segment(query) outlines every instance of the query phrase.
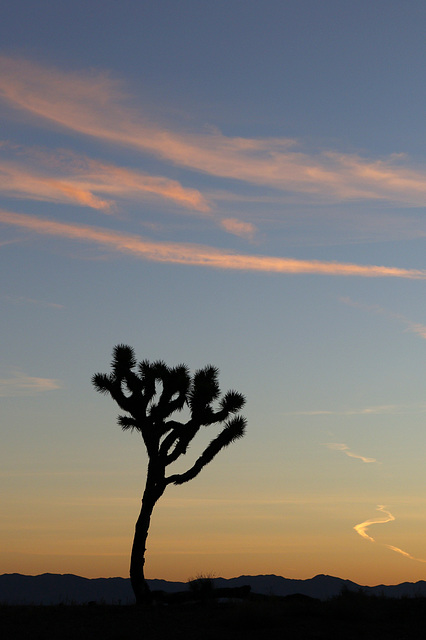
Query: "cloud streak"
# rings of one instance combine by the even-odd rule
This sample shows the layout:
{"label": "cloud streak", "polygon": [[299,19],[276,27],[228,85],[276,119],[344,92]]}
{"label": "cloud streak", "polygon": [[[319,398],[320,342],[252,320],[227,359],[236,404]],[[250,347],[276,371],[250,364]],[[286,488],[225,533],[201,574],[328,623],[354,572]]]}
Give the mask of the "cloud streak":
{"label": "cloud streak", "polygon": [[28,376],[21,372],[16,371],[12,377],[0,379],[0,397],[30,396],[34,396],[47,391],[60,389],[63,386],[59,380],[53,379]]}
{"label": "cloud streak", "polygon": [[[378,524],[385,524],[392,521],[395,521],[395,517],[386,509],[385,505],[378,505],[376,510],[383,513],[385,517],[383,518],[377,518],[364,521],[354,526],[354,529],[360,536],[369,541],[375,543],[377,540],[367,533],[370,526]],[[426,560],[415,557],[409,553],[395,546],[387,544],[384,544],[385,547],[409,559],[426,564]]]}
{"label": "cloud streak", "polygon": [[324,151],[309,153],[298,150],[296,141],[282,138],[253,138],[229,137],[212,130],[206,133],[177,132],[151,122],[139,110],[127,106],[128,97],[124,93],[120,84],[105,73],[79,73],[63,72],[24,59],[0,56],[0,94],[8,103],[21,110],[78,133],[94,137],[103,141],[137,149],[179,166],[214,176],[317,197],[333,201],[368,199],[422,206],[426,205],[426,167],[411,167],[406,158],[400,154],[381,159],[370,159],[351,154]]}
{"label": "cloud streak", "polygon": [[65,309],[64,305],[58,303],[50,302],[32,298],[22,296],[18,296],[2,295],[0,298],[15,304],[29,304],[42,307],[58,309]]}
{"label": "cloud streak", "polygon": [[375,463],[378,461],[375,459],[362,456],[351,451],[349,447],[345,444],[341,443],[326,443],[326,445],[329,449],[342,452],[349,457],[353,458],[358,459],[365,463]]}
{"label": "cloud streak", "polygon": [[28,215],[9,212],[0,210],[0,222],[41,235],[58,237],[97,245],[120,254],[124,254],[149,261],[201,266],[220,269],[288,274],[310,274],[342,276],[377,277],[392,277],[414,279],[426,279],[426,271],[405,269],[373,265],[362,265],[278,257],[232,253],[203,245],[153,242],[140,236],[119,233],[97,227],[64,223]]}
{"label": "cloud streak", "polygon": [[408,332],[413,333],[426,340],[426,326],[420,323],[416,323],[410,320],[403,315],[395,313],[377,305],[368,305],[356,302],[348,297],[344,297],[339,300],[345,304],[352,307],[370,312],[375,314],[384,315],[384,316],[397,321],[405,326],[405,331]]}
{"label": "cloud streak", "polygon": [[[186,209],[207,214],[211,209],[209,202],[198,190],[184,187],[177,181],[161,176],[152,176],[142,172],[99,162],[85,157],[72,154],[56,153],[46,154],[38,150],[28,149],[26,153],[27,164],[0,160],[0,191],[11,197],[63,203],[70,203],[88,207],[108,213],[114,208],[115,202],[112,198],[140,201],[155,198],[168,201]],[[52,175],[53,166],[55,172],[60,175]]]}
{"label": "cloud streak", "polygon": [[221,220],[221,225],[227,232],[246,239],[252,241],[255,237],[257,229],[253,224],[241,221],[237,219],[233,218],[225,218]]}
{"label": "cloud streak", "polygon": [[285,415],[323,416],[324,415],[337,416],[370,415],[394,415],[417,414],[426,412],[426,403],[418,403],[420,404],[400,405],[380,405],[356,409],[338,410],[315,410],[291,412],[286,413]]}

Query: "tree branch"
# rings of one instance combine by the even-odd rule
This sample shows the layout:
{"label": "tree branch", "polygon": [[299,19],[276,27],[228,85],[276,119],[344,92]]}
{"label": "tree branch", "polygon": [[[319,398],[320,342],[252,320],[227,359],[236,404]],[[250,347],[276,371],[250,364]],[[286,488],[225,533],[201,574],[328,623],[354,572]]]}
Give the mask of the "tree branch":
{"label": "tree branch", "polygon": [[197,476],[204,467],[224,448],[244,435],[246,424],[246,420],[241,416],[237,416],[227,423],[221,433],[214,439],[210,443],[205,450],[190,469],[183,473],[170,476],[165,479],[166,484],[172,484],[178,485],[187,482]]}

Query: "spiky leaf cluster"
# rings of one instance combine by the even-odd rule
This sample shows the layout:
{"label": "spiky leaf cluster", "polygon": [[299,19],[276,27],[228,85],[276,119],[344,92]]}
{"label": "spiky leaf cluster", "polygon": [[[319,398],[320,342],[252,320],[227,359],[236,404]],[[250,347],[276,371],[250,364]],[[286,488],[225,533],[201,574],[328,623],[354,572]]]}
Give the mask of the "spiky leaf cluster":
{"label": "spiky leaf cluster", "polygon": [[[240,393],[230,389],[222,398],[218,380],[219,372],[217,368],[209,365],[195,372],[193,378],[184,364],[171,368],[162,361],[149,362],[145,360],[138,363],[133,349],[126,345],[118,345],[114,348],[110,374],[95,374],[92,379],[94,387],[101,393],[109,393],[126,415],[118,416],[118,423],[123,430],[137,430],[141,432],[151,461],[155,460],[157,469],[163,469],[163,478],[165,483],[181,484],[195,477],[223,448],[244,435],[246,421],[242,416],[236,415],[245,404],[245,397]],[[186,453],[188,446],[201,427],[222,423],[222,429],[187,472],[166,477],[164,473],[165,468]],[[190,419],[186,422],[178,422],[172,418],[173,414],[182,410],[186,405],[189,409]]]}

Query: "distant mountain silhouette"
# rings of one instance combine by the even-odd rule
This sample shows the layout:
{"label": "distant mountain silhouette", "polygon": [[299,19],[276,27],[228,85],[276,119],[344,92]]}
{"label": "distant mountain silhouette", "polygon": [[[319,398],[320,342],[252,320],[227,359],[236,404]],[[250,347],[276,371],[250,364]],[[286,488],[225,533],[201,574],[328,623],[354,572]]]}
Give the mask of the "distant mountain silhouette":
{"label": "distant mountain silhouette", "polygon": [[[5,604],[81,604],[91,602],[111,604],[130,604],[135,602],[129,579],[119,578],[106,578],[90,579],[68,574],[44,574],[36,576],[28,576],[15,573],[0,575],[0,603]],[[318,575],[313,578],[304,580],[289,579],[274,575],[243,576],[230,579],[216,578],[213,585],[217,588],[233,588],[245,585],[250,585],[252,593],[266,595],[285,596],[301,594],[322,600],[326,600],[340,594],[342,590],[357,591],[361,590],[367,595],[377,595],[396,598],[426,596],[426,581],[414,583],[408,582],[396,585],[361,586],[351,581],[325,575]],[[172,582],[157,579],[148,581],[151,589],[168,593],[175,593],[188,590],[188,583]]]}

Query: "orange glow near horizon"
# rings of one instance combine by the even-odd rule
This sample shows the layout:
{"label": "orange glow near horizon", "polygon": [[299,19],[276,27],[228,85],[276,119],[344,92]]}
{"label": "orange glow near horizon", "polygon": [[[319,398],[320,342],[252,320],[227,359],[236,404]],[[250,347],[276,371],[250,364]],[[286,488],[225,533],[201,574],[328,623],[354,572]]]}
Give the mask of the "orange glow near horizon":
{"label": "orange glow near horizon", "polygon": [[[327,518],[320,524],[321,513],[330,506],[326,500],[310,504],[295,498],[284,504],[271,502],[269,506],[255,500],[247,512],[248,500],[201,500],[202,486],[188,489],[195,498],[181,499],[178,490],[160,500],[154,511],[147,547],[146,577],[184,582],[200,573],[229,578],[241,575],[273,574],[295,579],[306,579],[322,573],[348,579],[363,585],[423,580],[424,566],[408,553],[402,554],[399,548],[388,544],[368,544],[357,537],[351,526],[351,505],[338,504],[333,520],[338,516],[346,523],[344,530],[339,524],[332,535],[325,525]],[[30,528],[22,527],[24,517],[18,504],[8,509],[9,530],[21,532],[11,538],[0,553],[2,572],[35,575],[41,573],[71,573],[90,578],[101,577],[127,577],[134,524],[138,509],[138,498],[112,499],[112,503],[97,504],[95,495],[83,510],[60,504],[55,496],[57,490],[52,486],[45,501],[34,504],[33,513],[26,514],[25,518],[38,516]],[[364,526],[391,521],[394,516],[366,521]],[[80,514],[70,530],[69,517],[75,512]],[[297,514],[297,534],[293,529],[293,519]],[[388,562],[397,549],[399,556]]]}
{"label": "orange glow near horizon", "polygon": [[[265,538],[261,540],[251,549],[243,551],[227,549],[226,542],[219,535],[209,549],[195,550],[188,548],[196,541],[190,539],[184,549],[179,549],[181,541],[175,541],[175,551],[166,551],[150,535],[146,561],[146,578],[184,582],[200,573],[229,578],[245,575],[265,575],[272,574],[294,579],[307,579],[319,574],[325,574],[351,580],[361,585],[372,586],[379,584],[396,584],[400,582],[414,582],[424,579],[424,569],[415,566],[410,555],[395,566],[389,562],[389,553],[397,549],[390,546],[379,554],[366,554],[364,549],[359,549],[348,559],[347,550],[340,547],[338,539],[334,540],[335,547],[330,550],[330,544],[318,544],[318,540],[313,533],[311,543],[316,552],[307,553],[305,547],[282,537],[278,543]],[[83,546],[81,551],[56,553],[47,550],[36,554],[10,551],[0,553],[2,573],[20,573],[26,575],[37,575],[43,573],[70,573],[88,578],[109,577],[128,577],[131,542],[131,534],[127,542],[128,553],[100,552],[104,543],[95,540],[93,544]],[[32,536],[37,547],[38,536]]]}

